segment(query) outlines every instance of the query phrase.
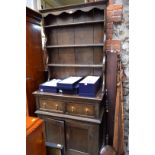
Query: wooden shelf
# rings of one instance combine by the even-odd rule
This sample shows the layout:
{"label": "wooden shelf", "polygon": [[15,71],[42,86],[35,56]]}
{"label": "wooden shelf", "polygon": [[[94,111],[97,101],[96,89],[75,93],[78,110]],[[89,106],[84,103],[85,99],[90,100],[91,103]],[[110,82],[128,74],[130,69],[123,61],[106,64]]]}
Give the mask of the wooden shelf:
{"label": "wooden shelf", "polygon": [[78,44],[74,45],[51,45],[45,47],[47,48],[62,48],[75,47],[102,47],[105,45],[102,43],[98,44],[80,44],[76,45]]}
{"label": "wooden shelf", "polygon": [[102,68],[103,66],[103,64],[48,64],[49,67],[83,67],[86,68],[84,67],[89,68]]}
{"label": "wooden shelf", "polygon": [[44,28],[51,28],[56,27],[69,26],[82,25],[91,24],[104,23],[104,20],[97,20],[95,21],[87,21],[81,22],[71,23],[61,24],[57,24],[44,26]]}

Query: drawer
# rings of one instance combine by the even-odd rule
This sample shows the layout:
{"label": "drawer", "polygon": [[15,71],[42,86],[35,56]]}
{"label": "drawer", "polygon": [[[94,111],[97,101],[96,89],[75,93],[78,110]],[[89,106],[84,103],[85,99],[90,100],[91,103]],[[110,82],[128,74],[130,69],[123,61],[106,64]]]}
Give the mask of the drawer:
{"label": "drawer", "polygon": [[59,112],[63,113],[65,108],[64,109],[65,106],[63,101],[53,100],[40,99],[39,106],[41,110],[45,110],[55,112]]}
{"label": "drawer", "polygon": [[95,117],[95,107],[92,105],[85,104],[71,103],[67,103],[66,112],[69,114],[75,115],[88,116]]}

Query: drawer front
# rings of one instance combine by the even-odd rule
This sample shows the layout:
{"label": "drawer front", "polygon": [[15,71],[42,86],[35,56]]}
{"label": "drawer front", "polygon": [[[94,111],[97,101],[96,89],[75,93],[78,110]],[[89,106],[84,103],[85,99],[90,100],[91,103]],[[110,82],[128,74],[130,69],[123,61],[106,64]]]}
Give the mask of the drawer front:
{"label": "drawer front", "polygon": [[66,110],[68,114],[79,115],[88,117],[87,116],[95,117],[95,107],[93,105],[83,104],[71,103],[67,103],[67,107]]}
{"label": "drawer front", "polygon": [[65,108],[63,107],[65,106],[63,101],[53,100],[40,99],[39,105],[40,103],[40,109],[42,110],[46,110],[54,112],[59,112],[63,113]]}

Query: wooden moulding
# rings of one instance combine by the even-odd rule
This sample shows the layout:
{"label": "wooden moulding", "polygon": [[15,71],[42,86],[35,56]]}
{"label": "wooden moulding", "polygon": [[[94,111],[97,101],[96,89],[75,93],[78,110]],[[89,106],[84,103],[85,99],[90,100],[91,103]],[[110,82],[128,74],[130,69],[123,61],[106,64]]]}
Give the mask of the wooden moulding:
{"label": "wooden moulding", "polygon": [[90,103],[88,102],[93,103],[98,103],[102,101],[104,94],[104,92],[100,92],[102,91],[100,89],[96,97],[91,97],[93,98],[89,97],[85,97],[76,95],[72,95],[57,93],[50,93],[37,91],[33,92],[33,95],[37,96],[41,96],[45,98],[49,98],[62,100],[69,101],[77,101],[78,99],[78,102],[83,102]]}
{"label": "wooden moulding", "polygon": [[48,66],[55,67],[77,67],[90,68],[102,68],[103,66],[103,64],[48,64]]}
{"label": "wooden moulding", "polygon": [[27,7],[26,8],[26,20],[30,22],[35,24],[40,25],[41,19],[42,19],[42,15],[40,13],[33,10]]}
{"label": "wooden moulding", "polygon": [[84,117],[76,116],[65,114],[50,112],[43,111],[37,110],[35,113],[38,115],[44,115],[48,116],[61,118],[66,119],[78,120],[79,121],[88,122],[92,123],[101,124],[103,115],[104,113],[104,109],[103,109],[100,114],[100,115],[99,119],[95,118],[90,118]]}
{"label": "wooden moulding", "polygon": [[88,12],[93,9],[96,8],[102,10],[104,10],[106,6],[105,3],[106,5],[107,0],[103,0],[103,1],[94,2],[90,3],[85,3],[77,5],[70,5],[56,8],[48,9],[40,10],[40,11],[43,15],[43,17],[45,17],[49,15],[49,14],[56,15],[56,16],[61,14],[63,13],[72,14],[79,10],[84,12]]}

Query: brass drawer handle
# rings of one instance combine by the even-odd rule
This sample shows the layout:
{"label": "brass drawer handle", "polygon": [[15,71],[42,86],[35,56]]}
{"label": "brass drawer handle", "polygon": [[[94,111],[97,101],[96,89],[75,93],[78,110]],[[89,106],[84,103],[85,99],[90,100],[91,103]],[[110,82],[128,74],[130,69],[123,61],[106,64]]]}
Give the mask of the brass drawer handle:
{"label": "brass drawer handle", "polygon": [[86,116],[88,114],[89,110],[87,107],[85,110]]}
{"label": "brass drawer handle", "polygon": [[73,105],[71,108],[72,113],[73,112],[75,111],[75,107]]}
{"label": "brass drawer handle", "polygon": [[42,103],[43,107],[44,108],[45,108],[47,103],[45,102]]}
{"label": "brass drawer handle", "polygon": [[56,110],[58,110],[59,107],[57,103],[55,106],[56,106]]}

